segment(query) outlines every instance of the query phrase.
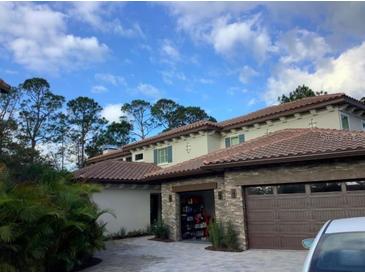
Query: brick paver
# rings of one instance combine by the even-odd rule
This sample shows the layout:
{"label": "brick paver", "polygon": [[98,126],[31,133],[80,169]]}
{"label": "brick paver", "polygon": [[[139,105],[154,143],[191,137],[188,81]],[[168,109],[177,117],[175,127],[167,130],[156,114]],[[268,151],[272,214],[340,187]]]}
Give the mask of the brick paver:
{"label": "brick paver", "polygon": [[96,256],[104,260],[101,263],[85,270],[86,271],[199,271],[273,271],[277,272],[296,271],[301,271],[302,266],[306,255],[306,251],[278,250],[250,250],[237,253],[210,251],[203,249],[209,244],[205,243],[177,242],[166,243],[147,240],[152,236],[147,237],[133,238],[108,242],[106,250],[97,253]]}

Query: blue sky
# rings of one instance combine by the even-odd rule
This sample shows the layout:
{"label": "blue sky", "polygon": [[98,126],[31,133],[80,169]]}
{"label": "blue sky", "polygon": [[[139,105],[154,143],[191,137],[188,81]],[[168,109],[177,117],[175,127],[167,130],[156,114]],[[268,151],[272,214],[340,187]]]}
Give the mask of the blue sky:
{"label": "blue sky", "polygon": [[13,3],[1,2],[0,7],[0,77],[15,86],[29,77],[45,77],[50,83],[53,91],[70,99],[79,96],[91,96],[104,107],[104,115],[112,121],[120,115],[119,110],[121,104],[139,98],[153,102],[161,98],[170,98],[181,104],[202,106],[211,115],[221,120],[247,113],[276,102],[277,97],[292,90],[300,84],[306,84],[316,90],[325,90],[329,92],[345,92],[357,99],[365,95],[365,3],[330,3],[310,2],[306,3],[240,2],[206,2],[202,3],[182,2],[82,2],[19,2]]}

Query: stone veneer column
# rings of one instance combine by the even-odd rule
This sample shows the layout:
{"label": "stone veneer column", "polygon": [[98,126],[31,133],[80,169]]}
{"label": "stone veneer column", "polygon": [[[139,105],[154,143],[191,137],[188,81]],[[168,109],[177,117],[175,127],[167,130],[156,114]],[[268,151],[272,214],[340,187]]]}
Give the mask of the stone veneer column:
{"label": "stone veneer column", "polygon": [[179,210],[180,205],[180,201],[178,193],[171,192],[171,185],[161,185],[162,208],[162,218],[164,222],[169,228],[169,235],[170,239],[175,240],[175,241],[180,239],[180,208]]}
{"label": "stone veneer column", "polygon": [[[231,221],[238,236],[240,248],[247,250],[246,231],[245,217],[244,200],[244,195],[240,186],[236,186],[234,182],[229,175],[225,174],[224,183],[218,185],[218,188],[214,190],[215,202],[215,209],[216,219],[226,224]],[[219,192],[221,192],[222,199],[219,199]],[[235,199],[234,197],[234,193],[231,191],[235,191]]]}

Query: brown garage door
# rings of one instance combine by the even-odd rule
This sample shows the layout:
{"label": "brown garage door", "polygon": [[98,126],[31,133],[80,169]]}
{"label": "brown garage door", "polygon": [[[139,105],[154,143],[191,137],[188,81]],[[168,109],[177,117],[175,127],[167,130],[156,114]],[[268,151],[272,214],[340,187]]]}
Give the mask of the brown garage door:
{"label": "brown garage door", "polygon": [[355,182],[346,182],[306,184],[291,184],[272,186],[258,186],[245,188],[248,241],[249,248],[297,249],[301,249],[301,240],[310,237],[314,237],[320,228],[327,220],[335,218],[365,216],[365,181],[357,181]]}

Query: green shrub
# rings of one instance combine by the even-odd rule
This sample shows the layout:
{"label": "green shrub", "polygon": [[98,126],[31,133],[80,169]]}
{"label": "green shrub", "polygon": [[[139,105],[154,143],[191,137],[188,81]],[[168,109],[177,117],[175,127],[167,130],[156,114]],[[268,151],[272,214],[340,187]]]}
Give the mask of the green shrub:
{"label": "green shrub", "polygon": [[239,249],[238,238],[237,232],[235,230],[231,221],[229,221],[226,226],[223,239],[224,245],[227,248],[231,250],[237,250]]}
{"label": "green shrub", "polygon": [[155,238],[162,239],[168,239],[169,237],[169,229],[167,225],[161,220],[159,220],[152,226],[151,231]]}
{"label": "green shrub", "polygon": [[99,190],[95,186],[87,184],[77,184],[70,182],[64,174],[60,174],[49,169],[45,171],[37,167],[36,172],[30,173],[31,180],[24,175],[25,180],[21,182],[4,178],[0,180],[0,271],[68,271],[80,265],[92,255],[94,251],[104,247],[103,236],[104,227],[95,220],[104,212],[99,212],[96,206],[89,198],[90,194]]}
{"label": "green shrub", "polygon": [[223,248],[224,246],[224,230],[223,226],[220,222],[216,221],[214,221],[210,223],[208,227],[209,239],[211,242],[214,248]]}

